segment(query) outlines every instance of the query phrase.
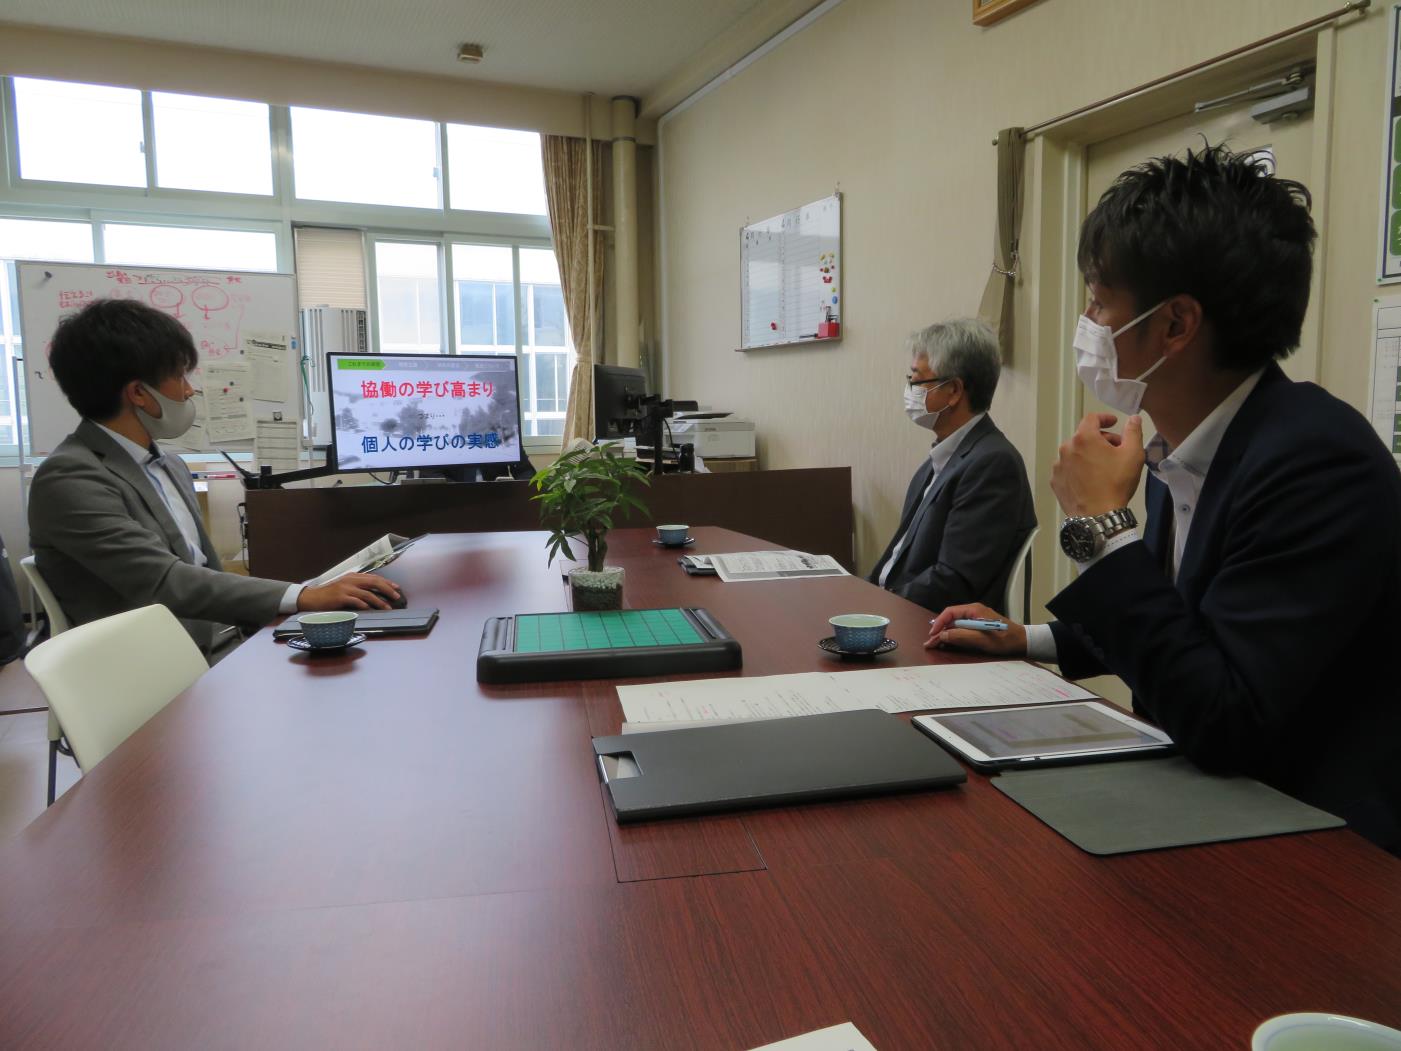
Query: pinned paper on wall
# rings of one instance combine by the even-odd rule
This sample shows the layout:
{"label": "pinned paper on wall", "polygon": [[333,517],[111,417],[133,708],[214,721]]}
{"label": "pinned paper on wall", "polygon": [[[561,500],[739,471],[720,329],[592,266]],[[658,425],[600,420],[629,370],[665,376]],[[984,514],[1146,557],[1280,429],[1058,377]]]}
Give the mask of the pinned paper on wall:
{"label": "pinned paper on wall", "polygon": [[254,438],[254,421],[252,411],[252,368],[245,362],[226,362],[217,364],[206,364],[202,370],[205,437],[212,445]]}
{"label": "pinned paper on wall", "polygon": [[254,459],[258,467],[267,466],[275,473],[295,471],[299,466],[298,422],[294,421],[259,419],[256,424]]}
{"label": "pinned paper on wall", "polygon": [[291,337],[285,334],[261,332],[253,332],[243,336],[241,351],[252,369],[252,390],[254,399],[273,401],[284,401],[287,396],[287,358],[291,350]]}
{"label": "pinned paper on wall", "polygon": [[1369,400],[1370,421],[1401,468],[1401,295],[1373,299],[1373,339],[1371,396]]}

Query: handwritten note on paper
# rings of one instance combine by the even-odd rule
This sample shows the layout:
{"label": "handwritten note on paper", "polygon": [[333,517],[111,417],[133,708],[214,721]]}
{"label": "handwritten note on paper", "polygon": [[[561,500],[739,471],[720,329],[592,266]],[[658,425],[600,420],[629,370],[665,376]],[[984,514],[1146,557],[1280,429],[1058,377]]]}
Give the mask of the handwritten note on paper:
{"label": "handwritten note on paper", "polygon": [[252,368],[253,380],[253,398],[283,403],[287,397],[287,361],[290,350],[291,337],[285,334],[265,333],[248,333],[242,340],[242,352]]}
{"label": "handwritten note on paper", "polygon": [[244,363],[206,363],[202,370],[205,436],[210,443],[217,444],[254,438],[254,420],[252,412],[252,377],[250,367]]}
{"label": "handwritten note on paper", "polygon": [[956,665],[933,665],[832,673],[818,672],[756,677],[738,677],[617,687],[626,722],[635,730],[656,728],[632,724],[689,723],[792,717],[831,712],[875,708],[891,713],[1009,706],[1092,699],[1096,696],[1035,665],[1018,661]]}
{"label": "handwritten note on paper", "polygon": [[877,1051],[851,1022],[841,1024],[762,1046],[752,1051]]}

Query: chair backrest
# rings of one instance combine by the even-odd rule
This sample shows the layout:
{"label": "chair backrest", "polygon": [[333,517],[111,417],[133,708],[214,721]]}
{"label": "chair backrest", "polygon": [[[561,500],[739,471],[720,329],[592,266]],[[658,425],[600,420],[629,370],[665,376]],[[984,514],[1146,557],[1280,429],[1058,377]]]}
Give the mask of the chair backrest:
{"label": "chair backrest", "polygon": [[21,558],[21,567],[43,606],[49,622],[51,637],[69,629],[72,624],[62,609],[55,596],[38,570],[35,556],[31,555]]}
{"label": "chair backrest", "polygon": [[1040,529],[1034,527],[1013,559],[1004,597],[1002,612],[1014,622],[1025,623],[1030,609],[1030,599],[1032,575],[1031,547]]}
{"label": "chair backrest", "polygon": [[164,605],[152,605],[74,627],[34,648],[24,659],[25,666],[47,698],[51,711],[57,716],[80,767],[86,772],[208,670],[207,662],[181,624]]}

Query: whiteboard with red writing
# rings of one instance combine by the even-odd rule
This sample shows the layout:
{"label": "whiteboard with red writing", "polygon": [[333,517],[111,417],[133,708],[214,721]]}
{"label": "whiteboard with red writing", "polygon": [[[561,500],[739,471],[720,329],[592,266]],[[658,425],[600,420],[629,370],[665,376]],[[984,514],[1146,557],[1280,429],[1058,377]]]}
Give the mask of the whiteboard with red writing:
{"label": "whiteboard with red writing", "polygon": [[75,428],[79,420],[48,368],[48,349],[59,320],[98,298],[126,298],[144,302],[173,316],[191,332],[201,364],[192,381],[205,395],[197,400],[197,424],[185,438],[167,444],[184,451],[251,450],[254,424],[259,420],[301,421],[304,397],[297,342],[297,300],[294,276],[287,274],[220,271],[22,261],[17,266],[30,442],[35,455],[47,454]]}

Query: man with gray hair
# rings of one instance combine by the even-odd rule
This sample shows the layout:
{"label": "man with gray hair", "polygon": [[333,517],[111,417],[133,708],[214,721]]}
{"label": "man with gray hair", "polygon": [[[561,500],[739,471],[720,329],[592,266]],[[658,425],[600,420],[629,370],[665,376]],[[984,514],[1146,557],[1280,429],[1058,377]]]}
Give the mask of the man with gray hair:
{"label": "man with gray hair", "polygon": [[1000,353],[996,338],[987,324],[971,319],[956,319],[926,327],[909,338],[910,373],[904,389],[904,408],[912,423],[934,432],[935,442],[910,483],[897,532],[870,575],[869,581],[935,611],[971,600],[1001,609],[1014,558],[1036,525],[1031,491],[1021,456],[987,415],[1000,374]]}

